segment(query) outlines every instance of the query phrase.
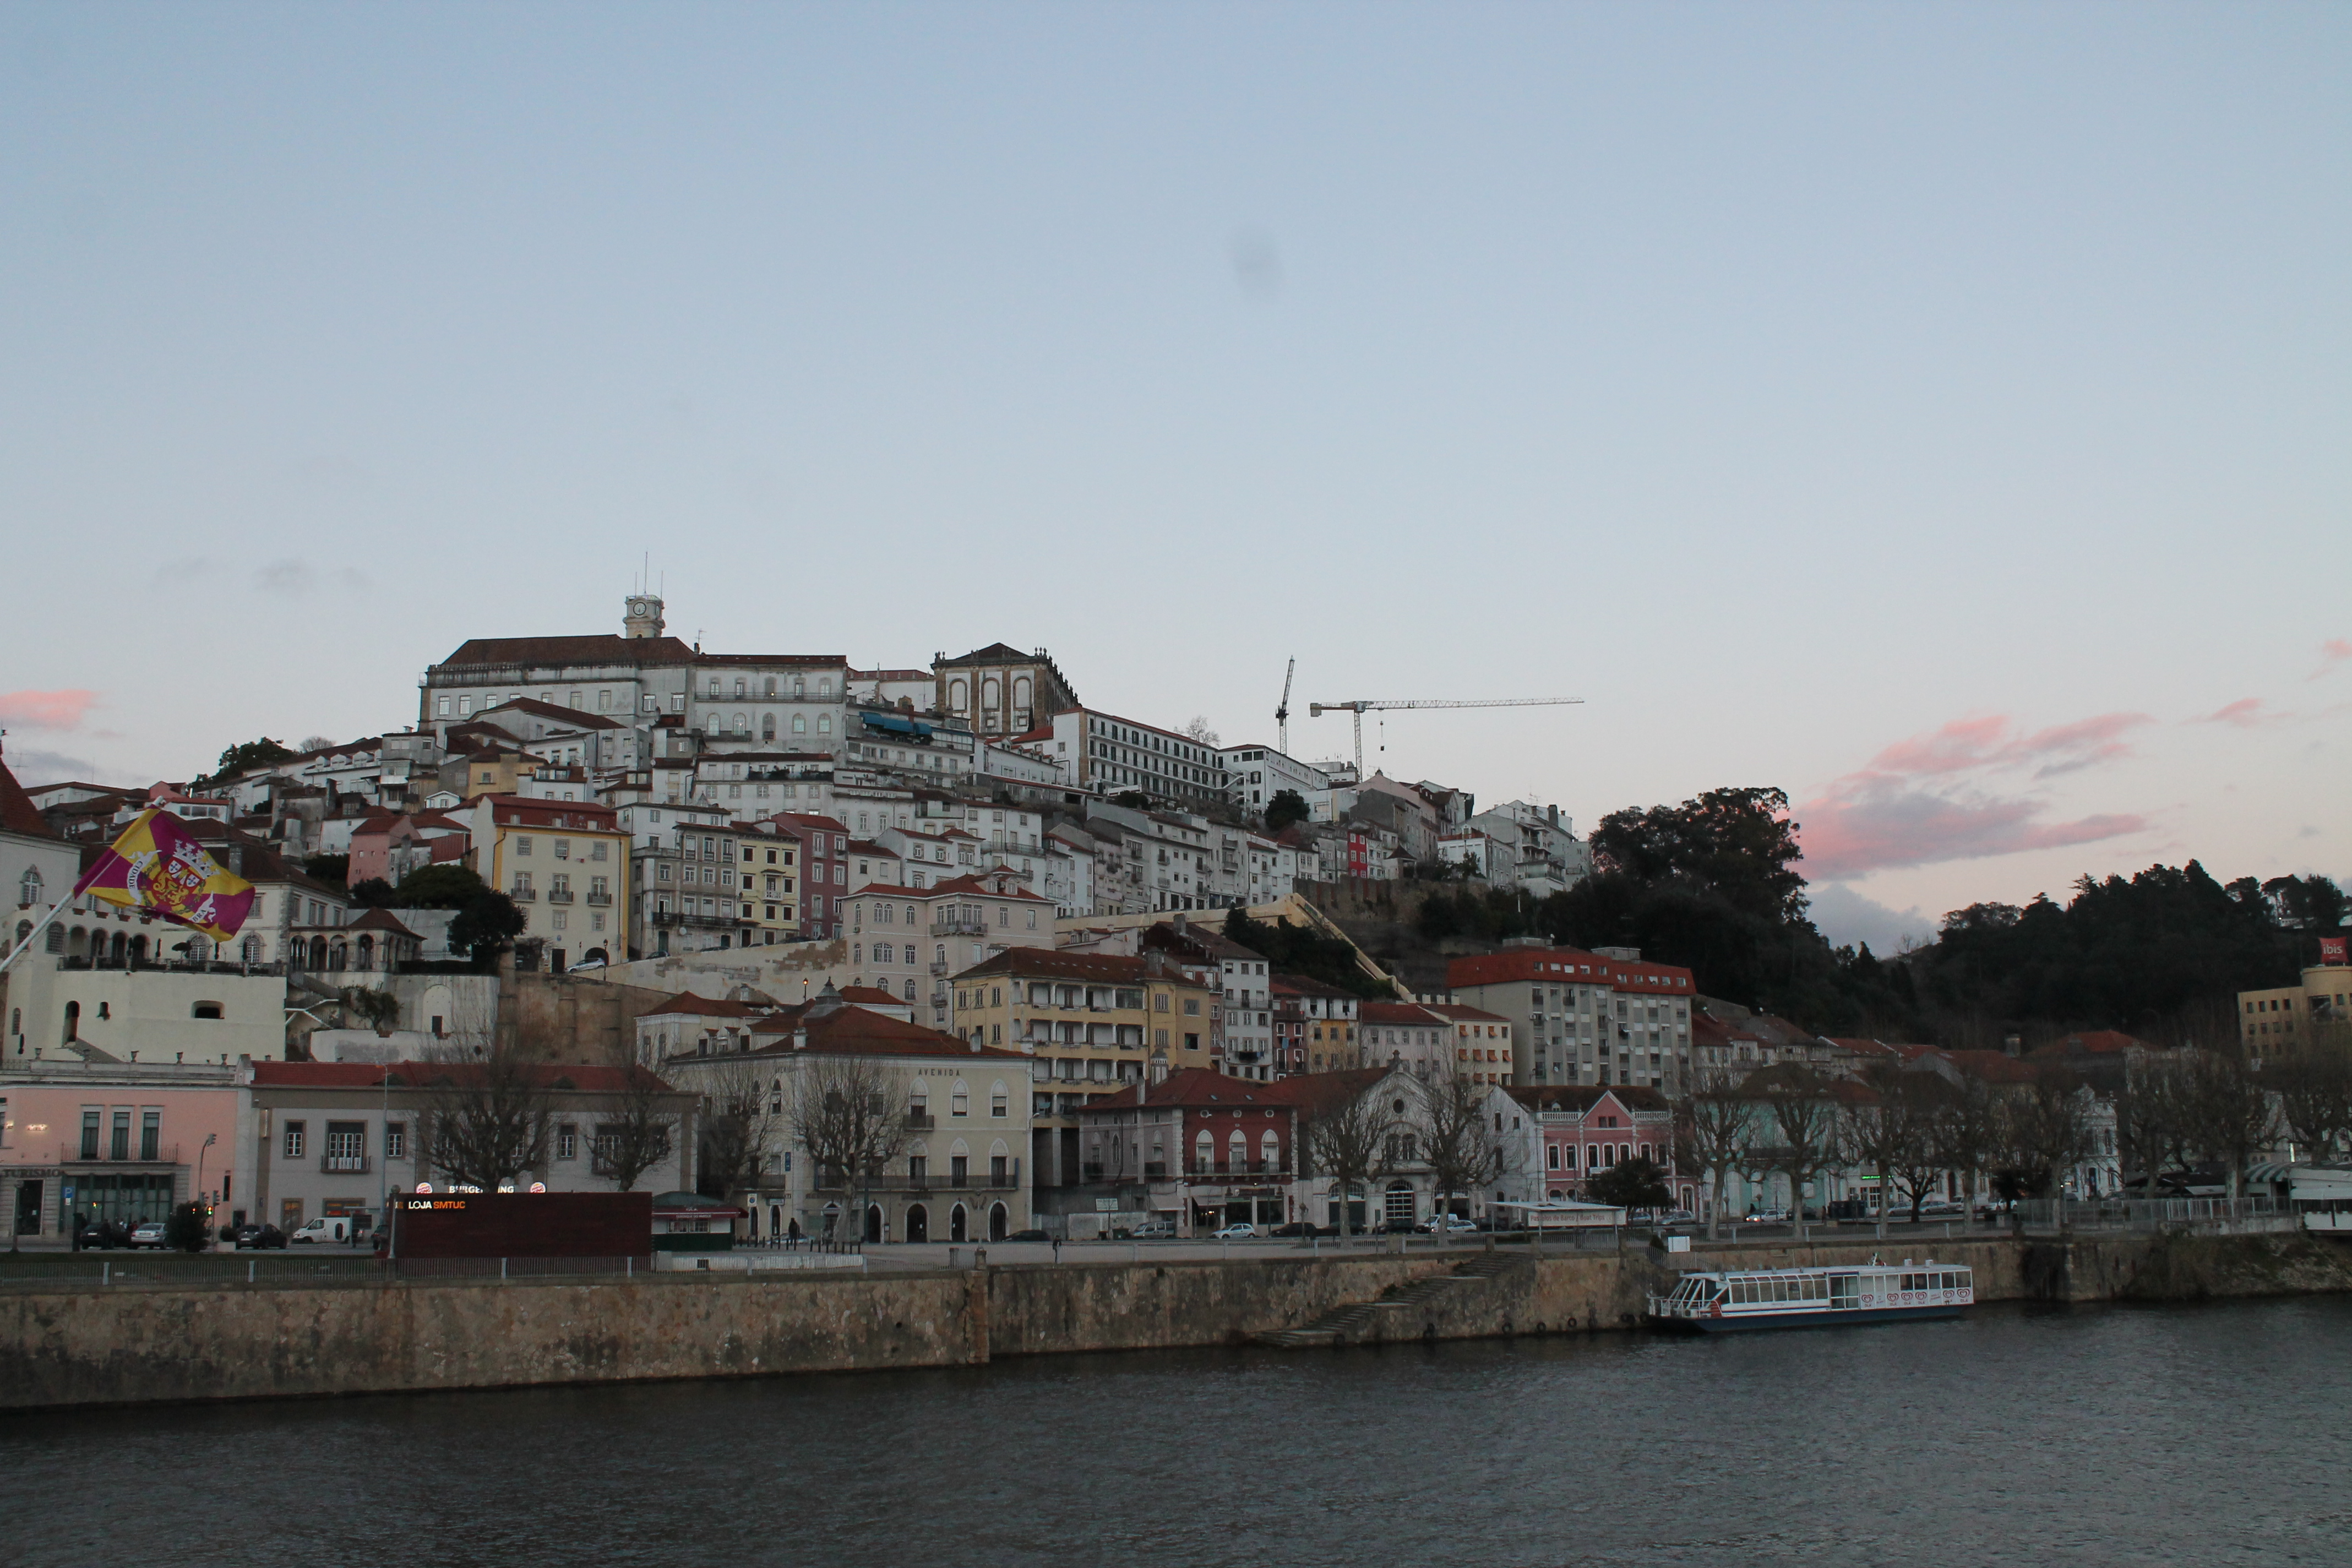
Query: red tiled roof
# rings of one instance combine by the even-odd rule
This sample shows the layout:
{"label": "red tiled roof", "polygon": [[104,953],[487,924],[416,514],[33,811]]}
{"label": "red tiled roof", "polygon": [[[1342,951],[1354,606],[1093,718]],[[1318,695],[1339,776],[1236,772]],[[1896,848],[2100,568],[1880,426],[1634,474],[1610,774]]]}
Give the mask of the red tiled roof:
{"label": "red tiled roof", "polygon": [[1637,1086],[1518,1085],[1505,1086],[1505,1093],[1535,1111],[1567,1111],[1586,1115],[1604,1099],[1613,1099],[1629,1110],[1637,1113],[1664,1113],[1669,1108],[1664,1097],[1655,1089]]}
{"label": "red tiled roof", "polygon": [[1511,949],[1493,954],[1456,958],[1448,963],[1448,986],[1456,990],[1487,984],[1535,981],[1610,985],[1617,989],[1635,992],[1690,994],[1694,991],[1691,970],[1678,966],[1609,958],[1573,948]]}
{"label": "red tiled roof", "polygon": [[663,1015],[686,1015],[742,1018],[764,1016],[771,1009],[726,998],[701,996],[689,992],[681,992],[667,998],[646,1011],[646,1016]]}
{"label": "red tiled roof", "polygon": [[584,636],[485,638],[468,639],[436,668],[510,665],[544,666],[607,664],[627,666],[665,665],[694,662],[694,650],[677,637],[626,638],[612,633]]}
{"label": "red tiled roof", "polygon": [[883,988],[852,984],[839,987],[837,993],[844,1002],[855,1005],[868,1005],[877,1002],[895,1005],[906,1005],[904,1000]]}
{"label": "red tiled roof", "polygon": [[45,820],[4,761],[0,761],[0,829],[27,837],[52,837]]}

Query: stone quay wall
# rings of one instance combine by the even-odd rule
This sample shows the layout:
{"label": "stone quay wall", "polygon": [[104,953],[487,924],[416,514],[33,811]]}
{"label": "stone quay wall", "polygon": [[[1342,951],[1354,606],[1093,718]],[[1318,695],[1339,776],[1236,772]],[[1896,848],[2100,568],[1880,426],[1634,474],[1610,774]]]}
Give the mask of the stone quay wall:
{"label": "stone quay wall", "polygon": [[1475,1270],[1377,1315],[1352,1341],[1460,1339],[1612,1330],[1638,1323],[1646,1295],[1688,1268],[1767,1268],[1914,1256],[1972,1267],[1979,1300],[2177,1300],[2352,1289],[2352,1247],[2296,1236],[2211,1237],[2145,1237],[2042,1241],[2000,1238],[1720,1246],[1673,1256],[1644,1246],[1616,1252],[1531,1254],[1523,1248],[1192,1261],[1019,1265],[982,1269],[657,1277],[629,1281],[438,1280],[334,1285],[149,1285],[0,1289],[0,1409],[406,1392],[976,1364],[999,1356],[1234,1345],[1475,1264]]}

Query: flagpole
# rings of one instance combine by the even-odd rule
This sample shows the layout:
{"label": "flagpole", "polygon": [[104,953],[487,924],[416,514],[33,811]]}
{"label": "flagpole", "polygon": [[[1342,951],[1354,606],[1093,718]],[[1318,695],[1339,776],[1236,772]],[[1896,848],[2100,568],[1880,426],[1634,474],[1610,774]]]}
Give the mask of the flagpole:
{"label": "flagpole", "polygon": [[[0,975],[4,975],[25,952],[31,951],[36,938],[59,917],[66,906],[64,901],[52,905],[49,911],[4,959],[0,959]],[[78,895],[68,895],[68,899]]]}

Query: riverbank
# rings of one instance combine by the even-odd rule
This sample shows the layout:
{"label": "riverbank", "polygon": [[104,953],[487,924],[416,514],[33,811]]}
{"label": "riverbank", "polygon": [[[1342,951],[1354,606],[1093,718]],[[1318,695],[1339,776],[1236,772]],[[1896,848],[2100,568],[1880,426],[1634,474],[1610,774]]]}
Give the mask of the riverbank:
{"label": "riverbank", "polygon": [[380,1284],[85,1285],[0,1292],[0,1410],[973,1365],[1002,1357],[1236,1344],[1328,1320],[1358,1303],[1391,1302],[1343,1341],[1459,1340],[1616,1330],[1638,1325],[1645,1294],[1690,1267],[1768,1268],[1916,1254],[1972,1268],[1979,1300],[2170,1300],[2352,1290],[2352,1248],[2297,1235],[1727,1245],[1677,1256],[1643,1246],[1617,1253],[1535,1255],[1507,1248],[1332,1257],[1263,1255],[1230,1261],[1133,1261],[815,1275],[643,1278],[620,1281],[421,1280]]}

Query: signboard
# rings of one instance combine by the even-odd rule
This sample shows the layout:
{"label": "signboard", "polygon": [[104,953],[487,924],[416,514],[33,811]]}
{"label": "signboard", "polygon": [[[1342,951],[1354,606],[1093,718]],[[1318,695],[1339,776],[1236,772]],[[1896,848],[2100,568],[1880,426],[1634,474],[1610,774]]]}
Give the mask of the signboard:
{"label": "signboard", "polygon": [[2347,938],[2342,937],[2321,937],[2319,941],[2321,962],[2325,966],[2341,966],[2347,964]]}
{"label": "signboard", "polygon": [[401,1194],[391,1198],[392,1255],[403,1258],[460,1257],[496,1258],[593,1258],[649,1255],[652,1249],[652,1194],[634,1193],[483,1194]]}
{"label": "signboard", "polygon": [[1095,1202],[1097,1212],[1108,1213],[1118,1212],[1118,1201],[1115,1198],[1097,1198]]}

